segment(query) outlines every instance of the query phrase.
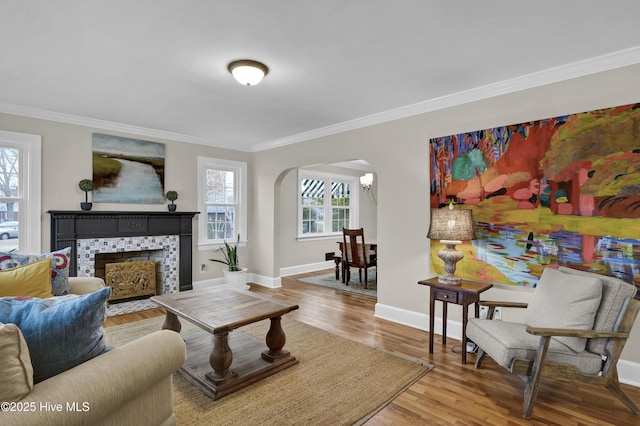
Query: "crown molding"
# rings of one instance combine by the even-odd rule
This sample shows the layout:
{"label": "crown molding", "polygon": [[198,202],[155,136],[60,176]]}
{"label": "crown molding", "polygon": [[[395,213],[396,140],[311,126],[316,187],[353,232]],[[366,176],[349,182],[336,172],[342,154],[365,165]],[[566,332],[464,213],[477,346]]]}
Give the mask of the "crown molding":
{"label": "crown molding", "polygon": [[333,125],[262,143],[252,145],[249,149],[239,149],[231,143],[214,142],[204,138],[80,116],[8,104],[0,102],[0,112],[13,115],[28,117],[105,130],[127,133],[154,138],[171,140],[247,152],[257,152],[302,142],[417,115],[467,103],[580,77],[640,63],[640,45],[635,47],[521,76],[495,83],[401,107]]}
{"label": "crown molding", "polygon": [[211,146],[239,151],[239,149],[230,143],[226,144],[220,143],[213,144],[211,140],[194,136],[131,125],[69,114],[62,113],[39,109],[4,103],[0,103],[0,112],[13,115],[39,119],[92,128],[111,131],[134,134],[137,136],[144,136],[152,138],[172,140],[182,142]]}
{"label": "crown molding", "polygon": [[252,152],[256,152],[266,150],[310,140],[400,119],[481,100],[585,76],[640,63],[640,45],[635,47],[572,63],[532,73],[495,83],[405,106],[341,123],[263,143],[252,146]]}

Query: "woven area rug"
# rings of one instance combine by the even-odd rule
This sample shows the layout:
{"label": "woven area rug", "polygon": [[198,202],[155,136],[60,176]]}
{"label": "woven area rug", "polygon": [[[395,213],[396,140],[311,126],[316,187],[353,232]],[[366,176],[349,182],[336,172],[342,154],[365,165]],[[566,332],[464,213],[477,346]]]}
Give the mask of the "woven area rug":
{"label": "woven area rug", "polygon": [[335,273],[326,274],[303,278],[298,278],[297,281],[307,283],[318,285],[331,288],[338,290],[374,297],[377,297],[377,288],[376,271],[371,269],[368,273],[368,284],[366,289],[363,284],[358,281],[358,270],[353,270],[351,274],[351,278],[348,286],[340,281],[335,279]]}
{"label": "woven area rug", "polygon": [[[361,424],[381,409],[396,396],[427,373],[433,367],[419,361],[407,359],[350,340],[285,317],[281,320],[287,337],[286,347],[300,363],[214,402],[176,373],[173,378],[174,402],[178,424],[182,426],[197,425],[346,425]],[[161,328],[163,316],[105,328],[108,342],[116,347]],[[263,321],[241,328],[245,333],[262,340],[266,334],[269,322]],[[182,320],[182,334],[202,331],[192,324]]]}

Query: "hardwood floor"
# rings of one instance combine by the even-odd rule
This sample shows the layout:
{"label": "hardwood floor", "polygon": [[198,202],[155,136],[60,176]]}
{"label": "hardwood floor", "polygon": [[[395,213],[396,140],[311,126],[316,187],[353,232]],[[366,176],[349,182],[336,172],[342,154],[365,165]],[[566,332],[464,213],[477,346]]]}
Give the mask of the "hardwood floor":
{"label": "hardwood floor", "polygon": [[[446,347],[441,345],[440,336],[436,336],[434,354],[428,354],[428,332],[373,317],[376,299],[298,282],[296,278],[313,274],[283,277],[281,289],[270,289],[251,284],[251,291],[299,304],[300,309],[287,314],[294,319],[366,344],[432,363],[435,368],[405,391],[367,422],[366,426],[389,425],[399,426],[430,425],[614,425],[640,425],[640,417],[632,413],[602,386],[579,384],[543,379],[531,421],[522,419],[524,382],[501,367],[488,357],[480,370],[474,368],[475,355],[469,354],[466,366],[461,364],[459,352],[453,352],[452,348],[460,349],[459,342],[449,337]],[[162,309],[108,318],[105,327],[164,314]],[[636,404],[640,404],[640,388],[622,384],[623,390]]]}

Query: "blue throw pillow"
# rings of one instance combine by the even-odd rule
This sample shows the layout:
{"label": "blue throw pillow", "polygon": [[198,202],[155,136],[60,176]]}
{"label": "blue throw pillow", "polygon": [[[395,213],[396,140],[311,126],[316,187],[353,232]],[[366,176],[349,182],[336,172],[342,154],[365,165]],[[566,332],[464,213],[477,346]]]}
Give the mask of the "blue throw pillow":
{"label": "blue throw pillow", "polygon": [[21,331],[28,346],[34,371],[34,382],[36,383],[58,374],[84,362],[106,351],[103,326],[106,316],[106,303],[111,293],[111,287],[107,287],[86,295],[69,295],[43,299],[23,297],[10,297],[0,298],[0,323],[14,323]]}

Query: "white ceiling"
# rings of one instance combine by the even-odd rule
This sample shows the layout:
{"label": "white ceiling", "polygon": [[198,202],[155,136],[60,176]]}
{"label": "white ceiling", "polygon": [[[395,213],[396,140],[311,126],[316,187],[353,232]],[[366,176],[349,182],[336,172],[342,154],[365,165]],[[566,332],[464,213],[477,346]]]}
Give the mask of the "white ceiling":
{"label": "white ceiling", "polygon": [[[31,116],[248,151],[255,151],[468,101],[634,63],[640,63],[640,0],[447,0],[74,0],[0,0],[0,112]],[[228,63],[241,58],[263,61],[271,71],[258,86],[245,87],[235,82],[227,70]]]}

